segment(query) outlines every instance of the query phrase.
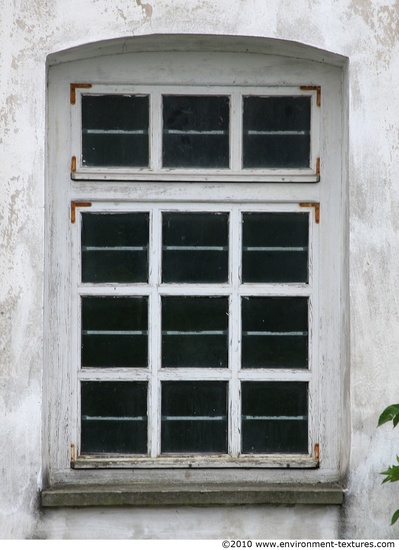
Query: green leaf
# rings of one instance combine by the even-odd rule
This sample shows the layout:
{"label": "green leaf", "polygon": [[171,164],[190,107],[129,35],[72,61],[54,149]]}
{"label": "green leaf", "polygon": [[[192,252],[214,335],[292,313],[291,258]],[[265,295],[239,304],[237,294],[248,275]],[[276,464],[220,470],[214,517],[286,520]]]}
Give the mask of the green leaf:
{"label": "green leaf", "polygon": [[389,406],[381,413],[381,414],[378,421],[378,426],[380,426],[392,420],[394,425],[394,428],[399,422],[399,404],[394,404]]}
{"label": "green leaf", "polygon": [[391,521],[391,525],[393,525],[399,518],[399,508],[393,515]]}
{"label": "green leaf", "polygon": [[382,482],[382,483],[399,481],[399,466],[395,465],[392,466],[391,466],[386,470],[382,472],[381,473],[380,471],[381,475],[385,475],[386,477]]}

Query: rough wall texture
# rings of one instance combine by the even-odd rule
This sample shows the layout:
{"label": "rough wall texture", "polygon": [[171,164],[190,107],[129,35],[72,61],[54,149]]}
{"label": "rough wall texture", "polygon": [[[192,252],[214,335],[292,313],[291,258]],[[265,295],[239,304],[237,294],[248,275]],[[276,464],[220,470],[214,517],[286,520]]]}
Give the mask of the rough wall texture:
{"label": "rough wall texture", "polygon": [[[399,38],[399,3],[394,0],[269,0],[148,0],[85,0],[0,0],[0,183],[0,409],[3,413],[0,434],[4,449],[1,469],[0,534],[3,538],[57,537],[108,538],[270,537],[315,538],[344,537],[371,538],[398,538],[398,527],[389,528],[389,518],[396,505],[396,487],[381,487],[379,471],[393,460],[398,450],[398,436],[388,428],[375,429],[378,415],[387,404],[398,401],[397,360],[399,353],[399,301],[397,297],[399,242],[399,220],[396,209],[399,203]],[[349,145],[347,156],[349,191],[349,254],[351,343],[350,347],[351,451],[346,508],[255,508],[211,510],[101,510],[41,512],[37,504],[42,475],[42,438],[43,304],[44,251],[43,238],[44,217],[46,58],[51,53],[88,42],[117,37],[154,33],[181,33],[247,35],[293,40],[349,57],[348,79]]]}

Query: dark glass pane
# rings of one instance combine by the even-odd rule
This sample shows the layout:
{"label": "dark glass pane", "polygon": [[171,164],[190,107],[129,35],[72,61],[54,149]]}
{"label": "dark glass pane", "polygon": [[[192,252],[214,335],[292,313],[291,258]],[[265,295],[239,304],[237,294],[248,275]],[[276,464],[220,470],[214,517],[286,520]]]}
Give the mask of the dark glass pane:
{"label": "dark glass pane", "polygon": [[243,132],[243,168],[304,168],[309,167],[310,159],[310,116],[311,110],[310,97],[252,97],[244,97]]}
{"label": "dark glass pane", "polygon": [[306,382],[243,382],[242,387],[242,453],[308,453],[308,388]]}
{"label": "dark glass pane", "polygon": [[138,213],[109,214],[97,213],[83,213],[82,218],[82,282],[101,283],[107,282],[130,283],[147,282],[148,276],[149,213]]}
{"label": "dark glass pane", "polygon": [[228,366],[228,301],[226,297],[163,297],[162,302],[162,367],[206,367],[215,368]]}
{"label": "dark glass pane", "polygon": [[228,227],[229,217],[227,213],[163,213],[163,245],[162,264],[163,282],[170,283],[216,283],[227,282],[228,276]]}
{"label": "dark glass pane", "polygon": [[266,298],[253,297],[242,299],[242,368],[308,368],[308,299],[300,297],[278,297]]}
{"label": "dark glass pane", "polygon": [[147,384],[143,382],[81,382],[81,422],[82,426],[81,443],[81,453],[90,453],[147,454]]}
{"label": "dark glass pane", "polygon": [[294,213],[244,213],[243,219],[242,282],[277,282],[281,283],[300,282],[308,282],[308,227],[309,221],[308,214]]}
{"label": "dark glass pane", "polygon": [[190,381],[184,382],[163,382],[162,387],[162,412],[161,435],[161,448],[163,453],[227,453],[227,386],[226,382]]}
{"label": "dark glass pane", "polygon": [[163,101],[163,167],[188,168],[229,168],[229,98],[225,96],[164,96]]}
{"label": "dark glass pane", "polygon": [[147,367],[148,347],[148,297],[83,297],[82,302],[82,340],[81,345],[82,361],[82,367]]}
{"label": "dark glass pane", "polygon": [[100,96],[84,95],[82,99],[82,166],[117,167],[146,167],[149,163],[148,131],[149,127],[149,96],[104,95]]}

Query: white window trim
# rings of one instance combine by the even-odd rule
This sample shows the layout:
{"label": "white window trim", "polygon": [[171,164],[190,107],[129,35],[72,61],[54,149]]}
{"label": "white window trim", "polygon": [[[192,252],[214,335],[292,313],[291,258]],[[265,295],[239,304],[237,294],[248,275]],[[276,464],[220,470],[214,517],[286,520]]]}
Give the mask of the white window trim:
{"label": "white window trim", "polygon": [[[72,202],[102,201],[112,203],[172,201],[177,197],[184,202],[195,201],[200,204],[207,195],[216,203],[250,203],[320,204],[320,262],[323,272],[318,292],[321,315],[317,327],[320,345],[319,401],[323,406],[314,422],[319,426],[318,440],[320,451],[319,468],[302,470],[275,468],[228,469],[190,468],[134,469],[134,479],[142,488],[165,481],[176,484],[189,475],[190,483],[244,483],[248,487],[262,483],[301,484],[306,492],[306,484],[334,482],[342,478],[341,465],[346,463],[347,448],[342,425],[346,347],[345,303],[347,290],[345,276],[345,200],[341,147],[343,131],[342,118],[342,60],[338,60],[336,66],[295,58],[263,55],[258,45],[255,55],[244,53],[246,49],[227,39],[231,52],[201,52],[186,47],[185,39],[180,39],[181,50],[175,45],[173,51],[151,52],[140,51],[142,46],[128,48],[126,53],[95,57],[63,63],[58,56],[50,69],[48,110],[49,114],[46,249],[47,253],[45,327],[45,359],[44,395],[48,404],[44,429],[49,445],[45,447],[44,465],[48,485],[61,484],[85,486],[95,483],[114,487],[131,479],[131,469],[71,469],[72,448],[70,387],[72,382],[71,325],[70,288],[71,235],[70,206]],[[101,82],[106,86],[126,82],[126,74],[135,85],[173,85],[180,73],[180,81],[189,82],[194,86],[201,85],[204,78],[215,85],[228,87],[232,82],[268,87],[278,85],[297,87],[305,84],[321,86],[320,149],[321,166],[319,183],[306,182],[286,185],[264,176],[262,185],[253,178],[243,186],[233,182],[228,189],[220,178],[190,183],[189,190],[179,175],[164,185],[159,177],[137,182],[122,181],[116,185],[102,177],[95,180],[70,180],[71,159],[69,115],[71,82]],[[167,66],[167,71],[158,71],[158,65]],[[237,63],[241,68],[240,74],[236,72]]]}

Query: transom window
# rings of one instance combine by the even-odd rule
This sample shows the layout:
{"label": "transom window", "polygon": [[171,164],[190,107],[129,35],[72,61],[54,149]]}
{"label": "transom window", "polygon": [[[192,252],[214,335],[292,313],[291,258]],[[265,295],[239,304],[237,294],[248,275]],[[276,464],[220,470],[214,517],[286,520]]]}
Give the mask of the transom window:
{"label": "transom window", "polygon": [[73,153],[72,174],[75,179],[103,177],[138,178],[152,174],[168,179],[189,174],[196,179],[211,174],[217,178],[225,177],[242,179],[271,177],[283,180],[291,178],[295,181],[317,181],[319,174],[319,116],[320,88],[315,86],[290,88],[237,88],[234,92],[220,87],[209,93],[209,89],[183,92],[173,87],[151,88],[145,87],[125,88],[118,93],[108,87],[72,84],[73,102],[79,107],[74,110],[74,132],[81,149]]}

